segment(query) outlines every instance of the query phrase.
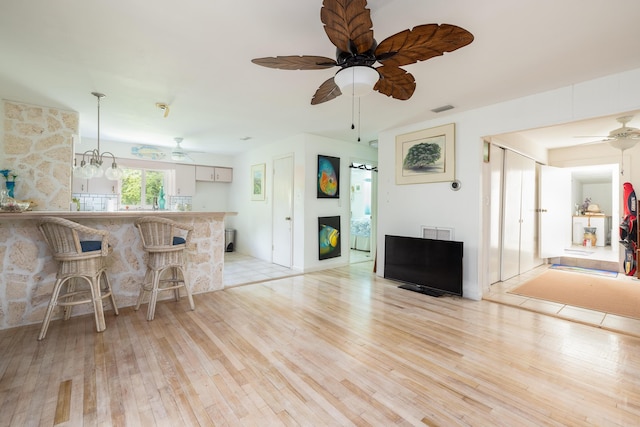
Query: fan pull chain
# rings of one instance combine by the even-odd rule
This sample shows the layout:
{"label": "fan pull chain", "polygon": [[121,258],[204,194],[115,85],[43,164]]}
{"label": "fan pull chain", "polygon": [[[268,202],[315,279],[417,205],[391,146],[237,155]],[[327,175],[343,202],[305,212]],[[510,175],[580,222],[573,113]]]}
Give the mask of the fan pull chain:
{"label": "fan pull chain", "polygon": [[357,141],[360,142],[361,138],[360,139],[361,123],[361,108],[360,97],[358,97],[358,134]]}
{"label": "fan pull chain", "polygon": [[[355,85],[353,84],[351,85],[352,91],[352,97],[351,95],[352,103],[352,122],[351,129],[353,130],[355,129],[354,120],[354,105],[355,89]],[[355,76],[355,72],[353,68],[352,69],[352,83],[354,82]]]}
{"label": "fan pull chain", "polygon": [[[356,85],[352,84],[352,97],[351,95],[352,103],[352,120],[351,129],[354,130],[355,128],[355,86]],[[358,143],[361,141],[360,134],[361,110],[360,97],[358,97],[358,119],[357,138]],[[355,79],[355,71],[352,71],[354,75],[352,76],[353,82]]]}
{"label": "fan pull chain", "polygon": [[354,99],[352,95],[352,120],[351,129],[353,130],[355,129],[354,110]]}

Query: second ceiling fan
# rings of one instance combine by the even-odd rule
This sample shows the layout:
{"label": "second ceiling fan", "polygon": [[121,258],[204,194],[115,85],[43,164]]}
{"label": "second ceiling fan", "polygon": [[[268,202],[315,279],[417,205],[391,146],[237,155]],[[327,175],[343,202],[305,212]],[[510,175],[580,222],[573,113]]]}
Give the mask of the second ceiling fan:
{"label": "second ceiling fan", "polygon": [[[474,38],[470,32],[458,26],[446,24],[426,24],[402,31],[387,38],[378,45],[373,36],[372,23],[366,0],[324,0],[320,16],[329,40],[337,47],[336,60],[320,56],[304,55],[282,56],[258,58],[251,60],[255,64],[271,68],[290,70],[309,70],[341,67],[335,76],[330,78],[320,85],[310,102],[313,106],[333,99],[342,94],[337,81],[352,78],[356,70],[365,72],[374,83],[373,89],[381,93],[399,100],[407,100],[413,95],[416,86],[415,77],[400,67],[422,61],[454,51],[471,43]],[[374,68],[376,61],[383,65]]]}

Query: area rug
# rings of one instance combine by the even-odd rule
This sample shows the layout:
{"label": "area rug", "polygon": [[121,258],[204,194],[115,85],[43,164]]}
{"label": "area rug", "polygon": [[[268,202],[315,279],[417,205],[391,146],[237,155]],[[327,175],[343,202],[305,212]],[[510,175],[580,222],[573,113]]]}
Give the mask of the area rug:
{"label": "area rug", "polygon": [[618,273],[614,271],[597,269],[581,267],[571,266],[559,264],[554,264],[549,268],[560,270],[585,274],[589,274],[607,277],[613,278],[617,277]]}
{"label": "area rug", "polygon": [[507,292],[509,293],[521,295],[612,314],[640,319],[640,282],[630,279],[615,279],[586,274],[581,274],[553,269],[549,269],[540,275]]}
{"label": "area rug", "polygon": [[585,250],[581,249],[565,249],[564,251],[567,253],[571,254],[584,255],[590,255],[594,254],[594,251]]}

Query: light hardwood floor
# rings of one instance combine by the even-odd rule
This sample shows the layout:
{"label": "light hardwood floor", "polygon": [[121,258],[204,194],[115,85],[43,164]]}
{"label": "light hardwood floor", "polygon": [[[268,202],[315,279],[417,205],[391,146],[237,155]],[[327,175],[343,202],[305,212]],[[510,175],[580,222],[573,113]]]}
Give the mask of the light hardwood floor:
{"label": "light hardwood floor", "polygon": [[145,321],[145,310],[123,309],[118,317],[107,311],[107,330],[96,334],[91,316],[52,322],[46,340],[37,342],[38,325],[0,331],[0,425],[23,426],[30,425],[213,426],[333,425],[526,426],[564,425],[633,426],[640,420],[640,339],[488,301],[473,301],[452,297],[435,298],[396,288],[398,284],[373,276],[370,262],[196,295],[196,311],[190,311],[187,301],[158,303],[155,321]]}

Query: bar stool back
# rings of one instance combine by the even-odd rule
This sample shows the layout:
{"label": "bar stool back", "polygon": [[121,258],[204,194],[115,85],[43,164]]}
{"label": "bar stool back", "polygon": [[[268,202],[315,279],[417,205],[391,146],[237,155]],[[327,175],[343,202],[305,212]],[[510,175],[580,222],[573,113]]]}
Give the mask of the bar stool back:
{"label": "bar stool back", "polygon": [[[150,293],[147,315],[147,320],[153,320],[155,315],[155,308],[159,292],[174,290],[175,301],[180,300],[180,288],[184,288],[190,305],[191,310],[195,310],[194,303],[187,279],[185,257],[185,249],[190,242],[193,229],[190,225],[184,224],[165,218],[149,216],[136,219],[135,224],[140,233],[144,249],[147,255],[147,269],[136,305],[135,310],[139,309],[146,293]],[[186,237],[182,237],[186,233]]]}
{"label": "bar stool back", "polygon": [[[53,259],[58,262],[56,279],[50,300],[41,328],[38,340],[45,338],[54,308],[61,305],[64,309],[64,319],[68,320],[71,315],[72,307],[76,305],[91,303],[93,307],[97,333],[106,329],[102,299],[109,298],[116,315],[118,315],[118,310],[106,270],[106,260],[111,250],[108,241],[109,235],[108,231],[90,228],[66,219],[55,217],[43,217],[39,223],[38,227],[53,255]],[[99,236],[99,240],[81,240],[81,237]]]}

